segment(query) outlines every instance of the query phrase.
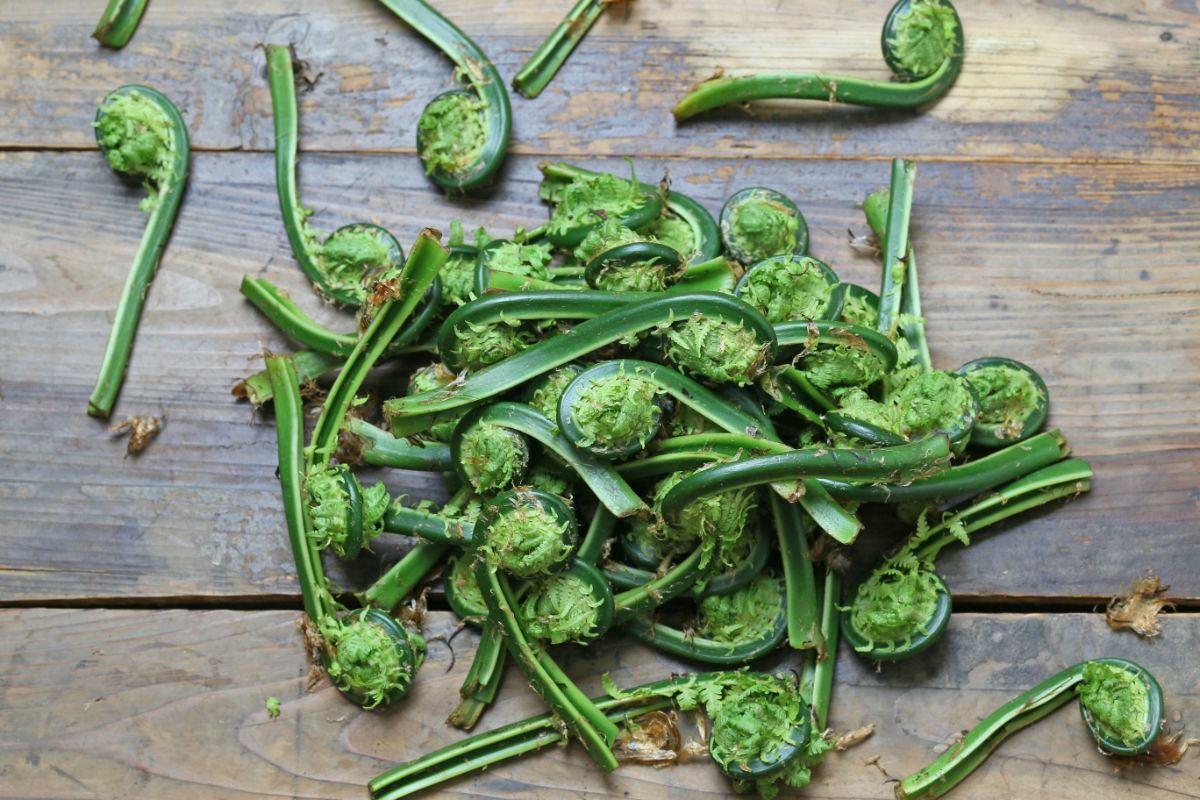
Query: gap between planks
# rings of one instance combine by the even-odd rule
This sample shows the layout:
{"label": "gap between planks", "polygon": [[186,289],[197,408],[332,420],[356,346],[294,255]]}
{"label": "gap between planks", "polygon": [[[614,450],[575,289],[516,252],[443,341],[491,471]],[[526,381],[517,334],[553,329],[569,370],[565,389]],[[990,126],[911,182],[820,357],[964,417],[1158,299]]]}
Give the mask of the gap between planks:
{"label": "gap between planks", "polygon": [[[1001,165],[1132,167],[1200,167],[1200,157],[1179,159],[1144,159],[1068,157],[976,156],[928,155],[908,157],[922,163]],[[665,162],[692,161],[727,161],[740,159],[735,155],[718,153],[708,154],[668,155],[651,152],[612,152],[598,153],[586,150],[566,150],[545,151],[518,146],[510,149],[508,155],[548,159],[608,159],[615,158],[648,159]],[[892,162],[893,156],[887,155],[797,154],[745,156],[746,160],[765,162]],[[384,155],[416,155],[416,148],[366,148],[351,150],[308,148],[301,145],[300,154],[342,157],[361,155],[373,156]],[[0,144],[0,153],[56,153],[97,152],[95,146],[66,145],[47,146]],[[235,147],[202,147],[190,146],[191,153],[274,153],[270,149]]]}

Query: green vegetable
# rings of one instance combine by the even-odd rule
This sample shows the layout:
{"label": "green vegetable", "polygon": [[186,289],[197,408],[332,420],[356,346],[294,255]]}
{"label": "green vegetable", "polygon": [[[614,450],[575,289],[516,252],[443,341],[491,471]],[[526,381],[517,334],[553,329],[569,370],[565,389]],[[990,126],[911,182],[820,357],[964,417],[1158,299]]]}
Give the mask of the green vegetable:
{"label": "green vegetable", "polygon": [[[664,196],[664,203],[660,216],[640,227],[639,231],[670,247],[693,263],[708,262],[720,255],[721,239],[717,223],[705,207],[692,198],[663,185],[639,183],[642,192]],[[577,177],[599,174],[565,163],[542,162],[539,166],[545,177],[540,191],[545,199],[553,199],[559,195],[564,187]],[[686,227],[687,235],[681,233],[681,226]]]}
{"label": "green vegetable", "polygon": [[[775,349],[774,330],[756,311],[735,298],[713,292],[664,296],[636,303],[610,297],[607,302],[618,307],[580,323],[563,334],[547,340],[468,376],[459,386],[387,402],[384,408],[396,436],[423,430],[446,413],[488,399],[612,343],[658,329],[668,338],[667,353],[676,363],[713,380],[737,379],[747,383],[769,364]],[[468,310],[469,304],[446,320],[440,339],[458,313]],[[449,361],[446,348],[441,353]]]}
{"label": "green vegetable", "polygon": [[313,463],[325,463],[333,454],[345,416],[368,373],[395,338],[436,276],[449,253],[438,243],[438,232],[426,229],[419,234],[403,267],[388,274],[384,277],[393,287],[392,296],[378,308],[369,328],[362,334],[333,385],[314,428],[309,449],[309,460]]}
{"label": "green vegetable", "polygon": [[[1084,720],[1103,753],[1130,756],[1148,752],[1158,737],[1164,718],[1162,690],[1155,678],[1141,665],[1118,658],[1100,658],[1074,665],[1011,700],[986,717],[943,754],[925,767],[905,777],[896,788],[897,800],[923,800],[941,797],[951,791],[973,771],[1011,734],[1037,721],[1070,701],[1078,693]],[[1122,741],[1124,735],[1132,736],[1133,742]]]}
{"label": "green vegetable", "polygon": [[645,504],[612,467],[586,451],[577,449],[555,429],[553,423],[529,407],[519,403],[499,402],[477,408],[464,417],[456,429],[451,443],[452,453],[461,478],[469,483],[477,472],[488,481],[489,488],[500,488],[499,478],[509,474],[508,482],[516,481],[517,463],[485,463],[482,459],[494,457],[499,451],[482,449],[473,452],[469,445],[463,455],[464,439],[479,425],[489,425],[505,430],[508,434],[532,438],[578,475],[606,508],[619,518],[645,512]]}
{"label": "green vegetable", "polygon": [[796,205],[785,195],[768,188],[753,187],[738,191],[725,202],[720,215],[720,229],[722,242],[726,251],[736,260],[748,266],[773,256],[806,255],[809,235],[806,221]]}
{"label": "green vegetable", "polygon": [[[265,280],[243,275],[240,292],[283,333],[313,351],[337,357],[336,365],[352,352],[358,341],[358,333],[338,334],[315,322],[298,307],[285,292]],[[389,347],[388,357],[399,355],[407,350],[434,320],[438,313],[440,300],[440,282],[436,279],[427,291],[423,306],[413,314],[413,319],[396,336]]]}
{"label": "green vegetable", "polygon": [[293,61],[295,57],[290,45],[267,45],[267,75],[272,101],[275,138],[276,185],[285,231],[298,264],[320,294],[342,305],[361,306],[368,298],[370,282],[402,262],[404,257],[399,244],[391,234],[379,226],[367,223],[356,223],[342,227],[326,238],[324,234],[308,225],[307,219],[313,213],[301,206],[296,171],[298,152],[298,115]]}
{"label": "green vegetable", "polygon": [[971,439],[973,445],[992,448],[1026,440],[1044,425],[1049,409],[1049,392],[1042,378],[1030,367],[1013,359],[989,357],[971,361],[956,370],[955,374],[965,377],[974,390],[979,400],[980,411]]}
{"label": "green vegetable", "polygon": [[[534,646],[517,609],[517,602],[504,571],[515,566],[524,577],[534,574],[537,565],[543,572],[568,558],[571,548],[564,548],[563,543],[569,541],[573,548],[576,530],[574,518],[560,500],[551,495],[531,492],[507,492],[486,503],[482,511],[475,541],[482,557],[477,561],[476,576],[488,607],[490,618],[503,626],[505,644],[510,654],[534,687],[567,729],[582,741],[589,754],[603,770],[610,771],[618,766],[611,749],[618,730],[561,670],[545,650]],[[523,543],[519,538],[522,528],[533,526],[527,532],[536,543]]]}
{"label": "green vegetable", "polygon": [[658,432],[663,410],[658,401],[659,389],[653,381],[645,377],[635,368],[600,377],[586,370],[587,376],[581,380],[577,377],[565,391],[566,404],[560,402],[557,415],[560,428],[575,444],[603,457],[622,457],[641,450]]}
{"label": "green vegetable", "polygon": [[922,513],[915,534],[902,546],[882,562],[858,588],[847,610],[843,625],[846,639],[864,657],[880,660],[894,660],[911,657],[932,645],[943,633],[950,616],[950,592],[944,581],[934,572],[933,562],[942,549],[953,542],[968,545],[970,535],[990,525],[1058,499],[1073,497],[1090,489],[1091,470],[1086,463],[1077,459],[1067,459],[1028,475],[950,515],[930,526]]}
{"label": "green vegetable", "polygon": [[585,643],[597,638],[605,632],[611,623],[613,614],[613,595],[603,575],[592,565],[576,560],[566,571],[534,580],[520,599],[520,614],[529,637],[555,644],[570,642]]}
{"label": "green vegetable", "polygon": [[308,468],[304,481],[307,514],[311,528],[308,535],[313,539],[319,549],[329,549],[341,559],[353,559],[374,538],[383,532],[383,517],[391,500],[382,482],[364,490],[352,472],[343,465],[313,464]]}
{"label": "green vegetable", "polygon": [[952,85],[961,68],[963,51],[963,35],[961,21],[949,0],[898,0],[885,21],[882,38],[883,54],[898,83],[819,73],[773,72],[741,77],[716,77],[699,84],[675,106],[673,113],[678,122],[711,109],[761,99],[787,98],[845,103],[886,108],[915,108],[936,99]]}
{"label": "green vegetable", "polygon": [[298,381],[290,359],[269,355],[266,360],[274,394],[279,457],[279,475],[289,536],[306,613],[319,640],[322,661],[334,685],[353,702],[370,709],[393,703],[405,694],[423,661],[425,644],[420,636],[402,626],[386,613],[374,608],[342,613],[330,592],[306,512],[303,485],[303,415]]}
{"label": "green vegetable", "polygon": [[101,103],[94,124],[98,146],[113,171],[142,179],[148,195],[138,206],[150,215],[116,309],[96,383],[88,402],[88,413],[94,417],[108,418],[122,384],[146,295],[169,237],[187,181],[189,165],[189,149],[186,127],[178,110],[166,96],[146,86],[126,85],[108,94]]}
{"label": "green vegetable", "polygon": [[526,98],[535,99],[550,82],[574,49],[613,0],[577,0],[566,16],[515,75],[512,84],[514,89]]}
{"label": "green vegetable", "polygon": [[736,294],[774,323],[819,319],[836,319],[840,311],[833,301],[842,299],[832,291],[838,280],[836,274],[823,262],[809,256],[797,255],[784,255],[765,258],[749,269],[737,284]]}
{"label": "green vegetable", "polygon": [[423,0],[380,0],[384,6],[443,52],[455,65],[455,77],[465,82],[468,86],[438,95],[426,106],[418,123],[417,150],[428,174],[438,186],[451,191],[469,191],[491,182],[504,159],[511,134],[511,108],[505,84],[497,69],[479,47],[456,26]]}
{"label": "green vegetable", "polygon": [[475,529],[483,536],[472,540],[475,548],[489,566],[523,578],[545,574],[565,561],[574,551],[578,538],[573,517],[561,508],[561,501],[549,499],[555,496],[534,492],[509,492],[499,496],[484,507],[491,512],[482,519],[486,524]]}
{"label": "green vegetable", "polygon": [[626,627],[635,636],[651,645],[676,655],[710,664],[731,665],[746,663],[776,649],[784,638],[788,628],[787,611],[783,581],[769,574],[762,574],[745,586],[731,593],[705,596],[698,604],[695,631],[684,632],[657,621],[642,618],[631,621]]}
{"label": "green vegetable", "polygon": [[564,183],[556,185],[543,195],[554,202],[554,209],[549,220],[543,228],[529,233],[530,238],[543,234],[557,247],[571,249],[580,245],[591,231],[607,219],[614,219],[629,228],[638,228],[649,223],[659,216],[663,203],[656,193],[645,193],[633,174],[629,180],[605,173],[589,173],[580,171]]}
{"label": "green vegetable", "polygon": [[124,47],[132,37],[138,26],[145,9],[147,0],[109,0],[91,36],[103,45],[116,49]]}

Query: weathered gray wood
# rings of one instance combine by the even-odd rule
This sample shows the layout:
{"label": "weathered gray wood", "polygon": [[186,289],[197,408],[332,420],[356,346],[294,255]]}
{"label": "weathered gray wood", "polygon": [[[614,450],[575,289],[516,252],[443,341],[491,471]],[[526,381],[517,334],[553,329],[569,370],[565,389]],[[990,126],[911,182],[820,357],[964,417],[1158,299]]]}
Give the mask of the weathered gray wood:
{"label": "weathered gray wood", "polygon": [[[289,347],[236,292],[242,274],[260,274],[287,288],[306,308],[328,320],[294,265],[279,222],[269,154],[199,154],[175,235],[153,286],[116,416],[166,413],[167,427],[141,458],[123,459],[123,444],[83,412],[115,303],[144,221],[134,207],[138,190],[124,188],[95,154],[0,154],[0,389],[0,600],[294,597],[296,592],[276,495],[274,433],[269,413],[256,415],[228,394],[235,380],[259,368],[259,350]],[[1192,397],[1200,354],[1200,274],[1195,267],[1198,174],[1174,167],[925,164],[919,170],[913,225],[935,362],[947,368],[984,354],[1006,354],[1032,364],[1044,374],[1053,393],[1053,422],[1098,470],[1093,495],[978,541],[965,556],[949,551],[940,563],[960,599],[1048,598],[1089,601],[1106,597],[1146,569],[1159,572],[1178,598],[1200,599],[1195,543],[1200,414]],[[327,230],[355,219],[379,219],[407,243],[426,224],[445,229],[450,216],[500,233],[543,219],[534,158],[515,158],[507,182],[488,199],[448,202],[428,186],[413,156],[310,156],[302,162],[305,201],[318,210],[313,222]],[[639,161],[639,175],[654,179],[668,166],[676,184],[715,211],[732,190],[762,182],[795,196],[812,227],[813,251],[848,279],[874,285],[878,264],[848,247],[846,230],[865,231],[857,203],[887,180],[886,162]],[[388,479],[415,499],[438,493],[437,479],[408,472]],[[358,586],[396,557],[396,546],[380,545],[383,564],[368,562],[345,581]],[[617,159],[590,164],[624,170]]]}
{"label": "weathered gray wood", "polygon": [[[1195,75],[1200,71],[1194,7],[1160,0],[1154,2],[960,3],[968,41],[964,71],[947,97],[920,114],[826,107],[818,102],[756,108],[752,116],[733,108],[676,128],[669,110],[691,85],[722,67],[731,74],[783,69],[889,78],[879,51],[879,31],[890,2],[854,0],[807,4],[708,1],[635,3],[606,13],[543,96],[534,102],[514,96],[514,151],[527,153],[614,154],[707,157],[874,158],[895,153],[928,157],[1061,160],[1112,159],[1194,162],[1200,131]],[[107,51],[88,38],[99,12],[94,0],[8,0],[0,29],[0,93],[6,112],[0,123],[0,147],[92,147],[90,124],[99,98],[123,82],[148,82],[167,92],[186,113],[197,148],[268,149],[273,145],[261,43],[292,41],[322,79],[301,101],[302,146],[315,150],[412,152],[416,118],[429,98],[452,85],[447,61],[373,0],[231,3],[219,0],[155,1],[130,44],[120,52]],[[444,0],[436,5],[478,41],[506,77],[513,75],[570,5],[560,0],[523,2]]]}
{"label": "weathered gray wood", "polygon": [[[453,641],[457,659],[451,670],[446,645],[434,642],[414,689],[399,707],[379,713],[360,712],[325,682],[314,694],[304,694],[307,666],[293,612],[62,610],[0,611],[0,797],[252,798],[257,797],[364,798],[366,781],[388,766],[455,740],[463,734],[443,725],[472,654],[475,635],[465,631]],[[863,762],[880,753],[880,766],[897,778],[933,759],[936,748],[1004,701],[1073,662],[1105,654],[1135,658],[1157,675],[1166,690],[1169,717],[1191,722],[1200,711],[1199,676],[1193,656],[1200,644],[1200,617],[1180,614],[1167,621],[1163,639],[1151,645],[1128,635],[1111,635],[1097,616],[1073,615],[966,615],[954,620],[944,643],[915,663],[886,666],[881,674],[843,649],[838,666],[831,725],[842,731],[873,721],[876,734],[853,750],[831,754],[803,796],[817,798],[891,798],[892,788],[878,769]],[[951,797],[983,799],[1200,798],[1200,760],[1191,755],[1175,768],[1130,770],[1116,777],[1070,706],[1012,738]],[[577,746],[552,749],[456,782],[434,797],[581,797],[680,798],[728,796],[730,786],[708,762],[698,761],[661,770],[627,764],[605,779]],[[625,687],[687,668],[624,639],[595,651],[564,650],[565,667],[586,690],[598,693],[604,671]],[[486,729],[541,711],[538,700],[511,669],[496,706],[479,724]],[[444,613],[431,615],[429,633],[448,634],[453,618]],[[269,695],[282,698],[282,716],[270,721],[263,703]]]}

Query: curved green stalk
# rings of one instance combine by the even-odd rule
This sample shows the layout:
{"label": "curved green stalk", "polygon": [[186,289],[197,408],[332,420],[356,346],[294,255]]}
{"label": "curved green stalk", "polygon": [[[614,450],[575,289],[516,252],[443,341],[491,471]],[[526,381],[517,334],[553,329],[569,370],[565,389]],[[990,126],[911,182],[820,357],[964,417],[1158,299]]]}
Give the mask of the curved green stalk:
{"label": "curved green stalk", "polygon": [[916,108],[941,96],[954,82],[962,66],[963,38],[961,23],[949,0],[935,0],[932,4],[948,10],[952,16],[953,31],[942,44],[941,59],[935,69],[923,70],[921,75],[903,74],[908,70],[898,54],[894,39],[889,38],[911,7],[921,5],[921,0],[901,0],[893,8],[885,23],[883,37],[884,55],[894,73],[911,82],[890,82],[819,73],[776,72],[740,77],[717,77],[699,84],[675,106],[673,112],[677,121],[682,121],[710,109],[762,99],[800,99],[898,109]]}
{"label": "curved green stalk", "polygon": [[439,167],[429,173],[435,183],[447,190],[467,191],[488,183],[494,178],[506,154],[511,133],[511,107],[505,82],[486,54],[452,22],[444,17],[423,0],[380,0],[385,7],[429,41],[455,64],[457,75],[466,81],[483,104],[485,136],[481,151],[475,161],[458,173],[447,172]]}
{"label": "curved green stalk", "polygon": [[1074,665],[1021,694],[986,717],[939,757],[927,766],[905,777],[896,788],[897,800],[930,800],[947,794],[968,776],[1010,735],[1045,717],[1075,697],[1084,679],[1084,671],[1090,665],[1101,664],[1119,668],[1135,674],[1144,681],[1149,697],[1149,712],[1142,741],[1132,748],[1110,741],[1088,720],[1088,726],[1103,748],[1112,752],[1111,745],[1130,754],[1147,751],[1157,737],[1163,720],[1163,703],[1161,686],[1147,670],[1134,662],[1113,658],[1102,658]]}
{"label": "curved green stalk", "polygon": [[655,577],[646,583],[614,595],[613,625],[622,625],[635,619],[656,607],[689,591],[703,574],[701,566],[704,555],[701,547],[696,547],[688,556],[660,576]]}
{"label": "curved green stalk", "polygon": [[448,253],[438,242],[438,233],[427,229],[419,234],[402,269],[395,278],[397,299],[389,300],[379,306],[368,329],[363,333],[331,389],[313,432],[308,454],[312,463],[326,463],[333,455],[344,418],[367,374],[394,339],[436,277],[437,273],[448,257]]}
{"label": "curved green stalk", "polygon": [[434,568],[441,564],[451,548],[449,544],[437,542],[423,542],[415,545],[380,578],[358,597],[363,604],[377,607],[389,613],[414,591]]}
{"label": "curved green stalk", "polygon": [[430,542],[465,547],[473,543],[474,525],[465,519],[453,518],[405,507],[397,503],[392,503],[384,517],[384,530],[391,533],[398,533],[422,538]]}
{"label": "curved green stalk", "polygon": [[563,334],[544,341],[468,376],[462,381],[441,389],[388,401],[385,408],[395,434],[402,435],[427,429],[430,424],[456,410],[496,396],[536,377],[606,346],[666,325],[700,319],[740,326],[742,330],[751,332],[768,362],[776,349],[774,329],[757,312],[736,298],[716,293],[696,293],[661,296],[624,306],[583,322]]}
{"label": "curved green stalk", "polygon": [[898,364],[898,355],[895,345],[880,332],[859,326],[829,320],[814,320],[812,321],[778,323],[774,327],[781,352],[789,355],[795,347],[810,350],[822,345],[846,345],[864,348],[883,363],[885,370],[891,372]]}
{"label": "curved green stalk", "polygon": [[274,404],[278,441],[279,466],[278,471],[283,498],[285,518],[306,614],[313,623],[317,624],[334,614],[332,598],[329,594],[319,554],[312,539],[307,535],[305,499],[303,488],[304,463],[303,454],[304,426],[299,384],[290,358],[278,356],[267,356],[266,362],[275,400]]}
{"label": "curved green stalk", "polygon": [[576,553],[576,558],[589,563],[595,564],[599,559],[603,551],[604,545],[614,534],[617,518],[602,505],[596,508],[586,533]]}
{"label": "curved green stalk", "polygon": [[[321,377],[341,367],[344,359],[311,350],[302,350],[291,354],[295,371],[301,385]],[[255,406],[260,406],[274,397],[268,372],[264,369],[237,383],[231,392],[236,396],[247,399]]]}
{"label": "curved green stalk", "polygon": [[109,0],[91,36],[109,48],[119,49],[125,46],[134,34],[144,12],[147,0]]}
{"label": "curved green stalk", "polygon": [[[370,781],[369,788],[373,800],[397,800],[467,773],[487,767],[567,739],[560,722],[553,714],[544,714],[463,739],[412,761],[398,765]],[[728,680],[729,672],[682,674],[620,692],[612,686],[613,695],[594,698],[592,702],[613,723],[629,723],[645,712],[676,706],[675,698],[685,691],[690,694],[688,708],[706,704],[695,699],[697,693],[704,694],[710,684]],[[763,772],[773,772],[784,767],[789,760],[783,758],[770,764],[726,765],[735,779],[756,779]],[[803,721],[789,738],[802,742],[808,739],[809,727],[807,708],[803,708]],[[760,673],[746,673],[745,678],[752,679],[766,678]]]}
{"label": "curved green stalk", "polygon": [[712,665],[731,667],[744,664],[766,655],[777,649],[785,637],[788,626],[786,613],[781,612],[778,617],[777,624],[761,636],[732,644],[704,637],[644,618],[634,619],[625,626],[625,630],[644,643],[670,654]]}
{"label": "curved green stalk", "polygon": [[[358,306],[362,300],[361,289],[335,285],[320,262],[322,243],[318,240],[319,234],[308,226],[307,220],[311,212],[301,206],[296,173],[298,154],[298,117],[292,47],[288,45],[268,45],[266,49],[268,86],[271,94],[275,141],[276,186],[284,228],[294,256],[301,269],[320,294],[342,305]],[[388,241],[398,251],[391,234],[376,226],[368,226],[385,234]]]}
{"label": "curved green stalk", "polygon": [[964,464],[955,466],[937,475],[903,484],[862,483],[840,479],[822,478],[816,479],[833,497],[860,502],[889,503],[900,503],[954,498],[990,490],[1054,463],[1069,454],[1070,450],[1060,431],[1055,429]]}
{"label": "curved green stalk", "polygon": [[433,472],[446,472],[453,468],[449,445],[423,441],[415,444],[407,439],[398,439],[364,420],[352,416],[347,419],[347,429],[362,442],[361,458],[363,462],[370,465]]}
{"label": "curved green stalk", "polygon": [[104,98],[97,113],[95,125],[98,145],[112,167],[128,174],[127,168],[141,166],[118,160],[109,146],[120,145],[125,139],[147,135],[137,129],[148,124],[142,119],[131,121],[127,130],[114,142],[105,141],[101,121],[110,108],[146,103],[145,116],[162,118],[165,127],[162,131],[149,131],[165,138],[169,164],[158,163],[153,167],[160,175],[137,173],[145,178],[149,197],[141,204],[151,212],[117,305],[95,387],[88,401],[88,415],[108,418],[121,388],[147,292],[169,238],[186,186],[189,168],[189,145],[186,127],[176,106],[164,95],[148,86],[126,85],[115,90]]}
{"label": "curved green stalk", "polygon": [[[319,324],[301,310],[284,291],[265,280],[244,276],[239,291],[282,332],[310,350],[344,358],[352,352],[359,339],[358,333],[338,334]],[[389,355],[409,346],[437,318],[441,297],[440,281],[435,280],[431,286],[425,304],[414,316],[412,320],[395,338],[389,348]]]}
{"label": "curved green stalk", "polygon": [[[934,561],[942,549],[952,543],[969,544],[971,534],[1016,515],[1059,499],[1074,497],[1089,490],[1092,472],[1087,463],[1077,459],[1068,459],[1026,476],[927,527],[923,518],[913,536],[860,584],[850,605],[843,613],[846,639],[863,657],[890,661],[908,658],[932,646],[943,635],[950,616],[949,586],[934,571]],[[886,619],[888,629],[905,631],[887,640],[872,638],[871,619]],[[928,603],[929,618],[914,622],[906,612],[925,613],[924,601]],[[933,593],[927,601],[922,599],[923,589]]]}
{"label": "curved green stalk", "polygon": [[456,427],[451,446],[455,464],[461,467],[462,460],[457,455],[464,434],[474,425],[488,424],[502,427],[533,438],[579,475],[580,479],[590,488],[602,505],[619,518],[649,511],[647,506],[611,465],[582,450],[576,448],[557,431],[553,423],[531,407],[520,403],[497,402],[473,411]]}
{"label": "curved green stalk", "polygon": [[514,77],[512,85],[523,96],[530,99],[536,98],[550,82],[574,49],[587,33],[612,0],[578,0],[565,17]]}
{"label": "curved green stalk", "polygon": [[706,495],[780,481],[806,478],[837,477],[889,482],[909,481],[940,471],[949,462],[950,452],[948,439],[942,435],[936,435],[901,446],[865,450],[840,450],[823,447],[799,449],[788,453],[761,456],[717,465],[700,471],[677,484],[662,501],[662,513],[668,521],[677,520],[680,512],[691,502]]}

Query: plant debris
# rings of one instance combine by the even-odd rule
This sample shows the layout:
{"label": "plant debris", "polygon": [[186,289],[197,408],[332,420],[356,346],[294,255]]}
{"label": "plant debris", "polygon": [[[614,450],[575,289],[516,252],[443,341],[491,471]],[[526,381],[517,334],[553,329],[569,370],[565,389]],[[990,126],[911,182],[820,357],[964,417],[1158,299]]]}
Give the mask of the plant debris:
{"label": "plant debris", "polygon": [[265,707],[270,718],[274,719],[280,716],[281,710],[281,702],[279,698],[274,696],[269,696],[265,701]]}
{"label": "plant debris", "polygon": [[137,455],[144,451],[157,436],[161,430],[166,417],[143,416],[137,415],[110,427],[110,431],[118,435],[129,434],[126,451],[126,455]]}
{"label": "plant debris", "polygon": [[1161,634],[1160,614],[1164,609],[1173,611],[1174,605],[1165,596],[1170,587],[1162,585],[1159,576],[1148,576],[1134,581],[1128,593],[1113,597],[1108,603],[1105,614],[1106,623],[1114,630],[1131,630],[1140,636],[1148,638],[1156,637]]}

